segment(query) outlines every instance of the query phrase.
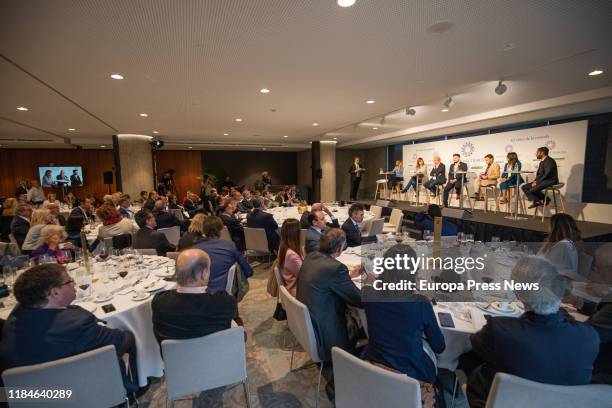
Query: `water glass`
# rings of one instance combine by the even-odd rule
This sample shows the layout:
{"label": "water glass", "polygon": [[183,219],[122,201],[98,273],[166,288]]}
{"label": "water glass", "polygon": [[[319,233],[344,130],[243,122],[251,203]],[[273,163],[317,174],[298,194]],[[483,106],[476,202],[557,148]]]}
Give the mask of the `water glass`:
{"label": "water glass", "polygon": [[457,242],[461,243],[465,242],[465,233],[461,232],[458,232],[457,235]]}
{"label": "water glass", "polygon": [[8,289],[12,289],[13,286],[16,278],[16,268],[11,266],[4,266],[3,269],[3,275],[4,283],[10,288]]}
{"label": "water glass", "polygon": [[424,230],[423,235],[423,239],[426,241],[431,241],[434,239],[433,232],[429,230]]}
{"label": "water glass", "polygon": [[472,234],[466,234],[466,239],[465,237],[466,242],[469,242],[474,243],[474,235]]}

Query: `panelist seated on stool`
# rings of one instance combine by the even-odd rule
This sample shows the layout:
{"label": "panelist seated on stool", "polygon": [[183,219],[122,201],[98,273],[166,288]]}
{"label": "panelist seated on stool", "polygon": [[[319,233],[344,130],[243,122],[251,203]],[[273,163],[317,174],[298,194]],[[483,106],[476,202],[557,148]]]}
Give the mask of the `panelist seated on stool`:
{"label": "panelist seated on stool", "polygon": [[500,201],[501,204],[505,204],[510,198],[508,188],[516,187],[517,183],[517,178],[519,178],[518,183],[519,185],[525,183],[521,175],[516,172],[521,172],[522,165],[518,158],[517,154],[515,152],[511,152],[507,154],[507,163],[505,164],[503,173],[501,175],[499,187],[501,191],[501,195],[502,197]]}
{"label": "panelist seated on stool", "polygon": [[485,162],[487,165],[486,170],[477,177],[474,181],[475,194],[472,198],[479,200],[481,199],[481,192],[480,194],[481,187],[495,187],[500,176],[500,167],[494,160],[493,155],[487,154],[484,158]]}
{"label": "panelist seated on stool", "polygon": [[[417,182],[422,183],[425,175],[427,174],[427,168],[424,162],[423,158],[419,157],[417,160],[415,169],[414,173],[408,182],[405,186],[401,191],[401,193],[407,193],[411,186],[416,193],[417,187]],[[432,177],[436,177],[433,175],[432,173]]]}
{"label": "panelist seated on stool", "polygon": [[457,174],[458,171],[467,172],[468,168],[466,163],[461,162],[461,156],[456,152],[453,156],[453,162],[449,168],[448,177],[448,182],[444,188],[443,199],[443,203],[446,208],[449,204],[449,195],[451,190],[454,189],[456,195],[459,200],[463,182],[467,181],[465,173]]}
{"label": "panelist seated on stool", "polygon": [[531,209],[544,205],[544,201],[548,202],[549,198],[545,199],[543,190],[559,183],[557,165],[554,159],[553,159],[548,156],[549,150],[547,147],[541,147],[537,149],[536,156],[540,161],[536,174],[536,179],[532,182],[522,186],[523,191],[528,200],[532,201],[532,205],[528,207]]}
{"label": "panelist seated on stool", "polygon": [[434,198],[437,194],[437,186],[440,186],[446,183],[445,169],[445,165],[441,162],[440,157],[436,155],[434,158],[434,165],[430,173],[430,179],[424,182],[423,186],[429,190]]}

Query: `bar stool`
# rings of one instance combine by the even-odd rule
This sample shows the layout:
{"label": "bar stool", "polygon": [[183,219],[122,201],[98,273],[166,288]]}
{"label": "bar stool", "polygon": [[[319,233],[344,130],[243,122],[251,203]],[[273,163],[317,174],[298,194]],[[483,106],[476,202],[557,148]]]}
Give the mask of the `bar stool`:
{"label": "bar stool", "polygon": [[480,189],[479,194],[484,188],[484,212],[487,213],[488,211],[489,192],[492,192],[492,195],[493,196],[489,197],[494,199],[496,204],[494,213],[495,212],[496,213],[501,210],[500,209],[499,202],[499,197],[497,187],[497,185],[491,185],[487,186],[480,186]]}
{"label": "bar stool", "polygon": [[[467,199],[471,211],[473,211],[474,207],[473,203],[469,196],[468,186],[467,185],[467,181],[462,184],[463,193],[462,198],[464,201]],[[452,189],[449,198],[449,208],[451,205],[452,201],[455,196],[455,192],[454,189]],[[461,207],[461,202],[459,202],[459,207]],[[457,200],[461,201],[461,197]]]}
{"label": "bar stool", "polygon": [[[443,185],[435,185],[436,189],[436,195],[434,199],[436,204],[440,206],[442,205]],[[431,195],[431,191],[425,188],[425,189],[427,196],[427,204],[430,204],[432,199]]]}
{"label": "bar stool", "polygon": [[[549,194],[552,194],[552,200],[555,210],[555,214],[559,213],[559,210],[557,202],[557,195],[560,202],[561,212],[565,214],[565,209],[564,200],[561,194],[560,189],[564,187],[565,183],[559,183],[548,187],[543,190],[544,198],[544,203],[541,210],[542,214],[541,220],[544,222],[545,214],[547,206],[550,212],[550,201],[546,203]],[[537,212],[539,207],[535,207],[534,212],[533,218],[537,217]]]}
{"label": "bar stool", "polygon": [[386,199],[387,197],[388,190],[387,189],[387,180],[385,179],[378,179],[380,180],[376,180],[376,188],[374,198],[375,200],[377,197],[381,199]]}
{"label": "bar stool", "polygon": [[402,195],[401,191],[403,187],[404,181],[400,181],[396,183],[398,187],[393,186],[391,189],[391,199],[394,199],[394,197],[399,201],[403,200],[402,199]]}
{"label": "bar stool", "polygon": [[[515,184],[511,186],[508,186],[508,199],[506,202],[506,212],[510,215],[512,215],[512,205],[516,199],[513,194],[520,194],[520,191],[517,192],[517,188]],[[519,195],[518,206],[519,204],[519,213],[526,215],[527,214],[526,207],[525,199]]]}

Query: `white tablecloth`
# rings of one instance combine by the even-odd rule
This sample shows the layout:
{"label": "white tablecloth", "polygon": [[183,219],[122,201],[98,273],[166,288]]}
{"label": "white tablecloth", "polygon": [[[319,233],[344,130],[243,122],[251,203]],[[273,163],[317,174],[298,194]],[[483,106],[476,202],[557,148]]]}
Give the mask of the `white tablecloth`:
{"label": "white tablecloth", "polygon": [[[298,211],[298,207],[277,207],[266,210],[268,212],[272,214],[280,227],[286,219],[293,218],[299,220],[302,218]],[[340,207],[330,206],[329,209],[338,220],[340,227],[348,218],[348,207]],[[364,226],[373,219],[372,213],[368,211],[364,211]],[[329,215],[326,215],[327,222],[331,222]],[[310,210],[310,206],[307,208]]]}

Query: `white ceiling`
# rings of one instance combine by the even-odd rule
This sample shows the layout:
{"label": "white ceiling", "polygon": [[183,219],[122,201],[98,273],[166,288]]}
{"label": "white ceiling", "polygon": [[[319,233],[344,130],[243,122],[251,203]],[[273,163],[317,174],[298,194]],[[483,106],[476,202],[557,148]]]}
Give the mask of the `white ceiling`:
{"label": "white ceiling", "polygon": [[[528,1],[358,0],[353,8],[339,8],[334,0],[131,0],[31,1],[3,1],[0,5],[0,68],[0,139],[19,139],[0,142],[4,146],[31,146],[21,139],[52,139],[44,144],[64,143],[64,137],[84,146],[110,145],[112,133],[152,134],[156,130],[169,147],[218,148],[219,144],[248,143],[258,148],[299,150],[307,146],[309,140],[337,138],[341,148],[396,135],[410,128],[580,92],[612,86],[612,1]],[[379,123],[380,115],[397,111],[408,105],[417,107],[417,116],[409,117],[400,112],[389,116],[382,127]],[[443,20],[453,22],[449,32],[430,34],[428,27]],[[498,78],[507,78],[508,92],[500,97],[493,93]],[[452,95],[456,103],[448,114],[439,111],[446,94]],[[606,71],[594,78],[585,75],[596,67]],[[125,75],[122,81],[110,80],[111,72]],[[266,96],[258,92],[263,86],[272,89]],[[16,111],[16,106],[28,106],[29,112]],[[138,116],[141,111],[150,114],[146,119]]]}

